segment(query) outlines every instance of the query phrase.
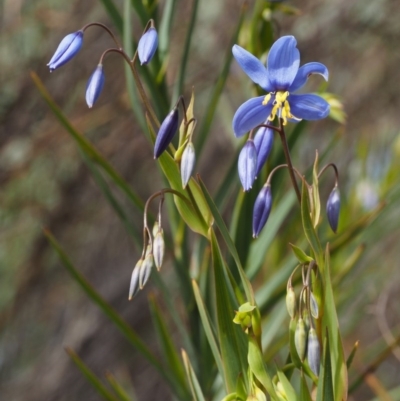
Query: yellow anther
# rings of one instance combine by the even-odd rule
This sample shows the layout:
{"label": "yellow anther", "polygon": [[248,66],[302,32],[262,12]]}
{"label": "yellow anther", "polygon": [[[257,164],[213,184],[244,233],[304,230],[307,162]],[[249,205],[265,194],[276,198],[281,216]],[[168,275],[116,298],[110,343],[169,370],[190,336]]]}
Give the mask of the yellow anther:
{"label": "yellow anther", "polygon": [[267,105],[270,100],[272,96],[270,92],[269,94],[266,95],[262,103],[262,105],[265,105],[263,106]]}
{"label": "yellow anther", "polygon": [[276,98],[275,96],[276,101],[282,105],[286,100],[289,95],[289,93],[287,90],[286,92],[278,91],[276,94]]}

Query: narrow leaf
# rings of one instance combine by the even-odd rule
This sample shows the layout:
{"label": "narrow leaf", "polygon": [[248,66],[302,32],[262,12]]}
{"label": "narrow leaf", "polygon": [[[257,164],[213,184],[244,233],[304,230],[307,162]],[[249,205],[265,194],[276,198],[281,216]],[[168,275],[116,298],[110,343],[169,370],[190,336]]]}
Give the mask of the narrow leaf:
{"label": "narrow leaf", "polygon": [[181,351],[187,378],[194,401],[205,401],[205,399],[201,389],[199,383],[192,366],[188,357],[187,353],[182,349]]}
{"label": "narrow leaf", "polygon": [[131,398],[117,381],[113,375],[111,373],[107,372],[106,374],[106,378],[108,382],[114,391],[117,395],[120,401],[132,401]]}
{"label": "narrow leaf", "polygon": [[317,390],[317,401],[331,401],[338,400],[338,398],[334,396],[333,383],[332,371],[331,360],[331,351],[330,346],[329,335],[326,331],[324,342],[323,357],[323,361],[318,385]]}
{"label": "narrow leaf", "polygon": [[301,373],[300,393],[300,395],[299,400],[302,401],[312,401],[312,400],[307,384],[303,371]]}
{"label": "narrow leaf", "polygon": [[293,244],[289,243],[292,249],[294,254],[300,263],[308,263],[314,260],[313,259],[305,253],[302,249]]}
{"label": "narrow leaf", "polygon": [[287,399],[291,401],[296,401],[298,400],[296,392],[290,382],[287,378],[284,373],[278,370],[277,372],[279,379],[284,389],[287,396]]}

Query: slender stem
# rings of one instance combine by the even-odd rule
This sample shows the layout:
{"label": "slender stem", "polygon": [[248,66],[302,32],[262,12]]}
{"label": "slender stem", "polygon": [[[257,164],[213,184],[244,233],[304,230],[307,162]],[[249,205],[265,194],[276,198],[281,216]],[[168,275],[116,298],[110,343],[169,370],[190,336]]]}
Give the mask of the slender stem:
{"label": "slender stem", "polygon": [[119,49],[123,49],[121,45],[114,34],[113,33],[107,26],[101,23],[96,22],[92,22],[85,25],[85,26],[80,30],[84,32],[87,29],[92,26],[98,26],[104,29],[111,37],[116,44]]}
{"label": "slender stem", "polygon": [[334,163],[330,163],[328,164],[322,168],[318,175],[318,179],[327,169],[327,168],[332,167],[334,169],[335,175],[335,185],[337,188],[338,184],[339,176],[337,167]]}
{"label": "slender stem", "polygon": [[291,180],[298,199],[299,203],[301,203],[301,196],[299,188],[295,177],[294,168],[292,164],[290,153],[287,141],[282,122],[282,119],[280,119],[280,129],[276,131],[279,133],[283,147],[284,152]]}

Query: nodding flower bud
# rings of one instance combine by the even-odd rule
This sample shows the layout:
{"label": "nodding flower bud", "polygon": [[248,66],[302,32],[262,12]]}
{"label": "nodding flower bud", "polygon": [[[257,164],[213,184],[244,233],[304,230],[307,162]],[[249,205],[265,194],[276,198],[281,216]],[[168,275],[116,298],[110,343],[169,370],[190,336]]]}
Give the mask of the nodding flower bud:
{"label": "nodding flower bud", "polygon": [[104,85],[105,78],[102,64],[99,64],[94,71],[88,81],[86,88],[86,102],[89,108],[93,108],[92,107],[99,97]]}
{"label": "nodding flower bud", "polygon": [[183,188],[185,188],[190,179],[195,163],[196,159],[194,146],[192,142],[189,142],[185,148],[185,149],[182,155],[181,162],[181,172],[182,184]]}
{"label": "nodding flower bud", "polygon": [[154,262],[156,267],[158,271],[160,270],[163,262],[165,251],[165,246],[162,229],[160,229],[156,234],[153,241],[153,246]]}
{"label": "nodding flower bud", "polygon": [[247,191],[251,189],[256,176],[257,160],[257,152],[253,140],[249,139],[241,151],[239,156],[238,163],[238,169],[240,180],[242,184],[244,191]]}
{"label": "nodding flower bud", "polygon": [[316,319],[318,319],[319,315],[319,309],[317,301],[313,293],[311,291],[310,293],[310,307],[311,315]]}
{"label": "nodding flower bud", "polygon": [[141,266],[143,262],[143,259],[140,259],[136,264],[133,270],[131,277],[130,287],[129,291],[129,295],[128,299],[131,300],[132,298],[137,292],[140,289],[139,284],[139,274]]}
{"label": "nodding flower bud", "polygon": [[274,133],[272,129],[264,127],[260,127],[257,132],[254,138],[254,143],[256,148],[257,154],[257,160],[256,177],[260,174],[261,170],[265,163],[272,149],[274,137]]}
{"label": "nodding flower bud", "polygon": [[286,304],[288,312],[292,320],[294,318],[296,314],[296,296],[294,291],[292,287],[289,287],[287,291],[286,300]]}
{"label": "nodding flower bud", "polygon": [[68,35],[61,41],[56,51],[47,65],[51,72],[65,64],[75,56],[79,51],[82,45],[83,41],[83,31],[79,31],[75,32]]}
{"label": "nodding flower bud", "polygon": [[337,186],[335,186],[329,196],[326,207],[328,220],[331,228],[332,229],[334,233],[336,233],[338,225],[339,216],[340,208],[340,194],[339,190]]}
{"label": "nodding flower bud", "polygon": [[301,361],[303,361],[305,357],[306,348],[307,344],[307,334],[304,321],[302,317],[301,316],[298,320],[296,327],[295,334],[295,347],[298,355]]}
{"label": "nodding flower bud", "polygon": [[257,197],[254,205],[253,214],[253,237],[257,238],[266,223],[270,213],[272,204],[272,199],[271,188],[269,184],[266,184],[261,190]]}
{"label": "nodding flower bud", "polygon": [[153,264],[153,257],[152,248],[148,245],[147,249],[146,250],[146,254],[142,264],[141,265],[139,275],[139,281],[140,289],[144,289],[143,288],[147,282],[150,276]]}
{"label": "nodding flower bud", "polygon": [[155,143],[154,152],[154,158],[157,158],[165,151],[172,140],[178,128],[179,116],[178,109],[174,108],[167,116],[162,123],[158,132]]}
{"label": "nodding flower bud", "polygon": [[151,27],[143,34],[139,41],[138,46],[138,54],[141,65],[145,65],[149,63],[153,57],[157,48],[158,44],[158,35],[156,29],[153,27]]}
{"label": "nodding flower bud", "polygon": [[316,376],[320,375],[319,374],[320,368],[320,347],[318,339],[316,334],[315,329],[311,328],[309,332],[308,340],[308,344],[307,349],[308,347],[307,355],[308,363],[311,369]]}

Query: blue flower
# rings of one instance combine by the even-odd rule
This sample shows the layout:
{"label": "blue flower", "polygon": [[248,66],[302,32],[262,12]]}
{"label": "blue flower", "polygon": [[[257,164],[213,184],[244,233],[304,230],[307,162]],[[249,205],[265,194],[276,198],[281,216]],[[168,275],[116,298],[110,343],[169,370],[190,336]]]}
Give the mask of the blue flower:
{"label": "blue flower", "polygon": [[288,119],[298,121],[302,119],[309,120],[318,120],[324,118],[329,114],[330,106],[323,98],[314,94],[292,94],[304,85],[311,74],[320,74],[328,81],[328,70],[323,64],[315,62],[308,63],[299,68],[300,60],[299,51],[296,47],[296,39],[292,36],[284,36],[277,40],[272,46],[268,55],[267,68],[253,55],[237,45],[232,46],[233,55],[245,73],[249,76],[252,81],[269,93],[265,96],[255,97],[242,104],[236,112],[233,121],[233,129],[236,137],[240,137],[266,120],[272,121],[276,115],[283,119],[284,126]]}
{"label": "blue flower", "polygon": [[99,64],[94,71],[88,81],[86,89],[86,101],[89,108],[92,108],[94,104],[100,95],[104,85],[105,78],[102,64]]}
{"label": "blue flower", "polygon": [[149,63],[153,57],[158,46],[158,35],[156,30],[153,26],[146,31],[140,39],[138,45],[138,54],[141,64],[141,65],[145,65]]}
{"label": "blue flower", "polygon": [[75,32],[68,35],[62,40],[53,56],[47,66],[49,66],[51,72],[56,69],[60,67],[66,63],[76,55],[79,51],[82,45],[83,41],[83,31],[79,31]]}

